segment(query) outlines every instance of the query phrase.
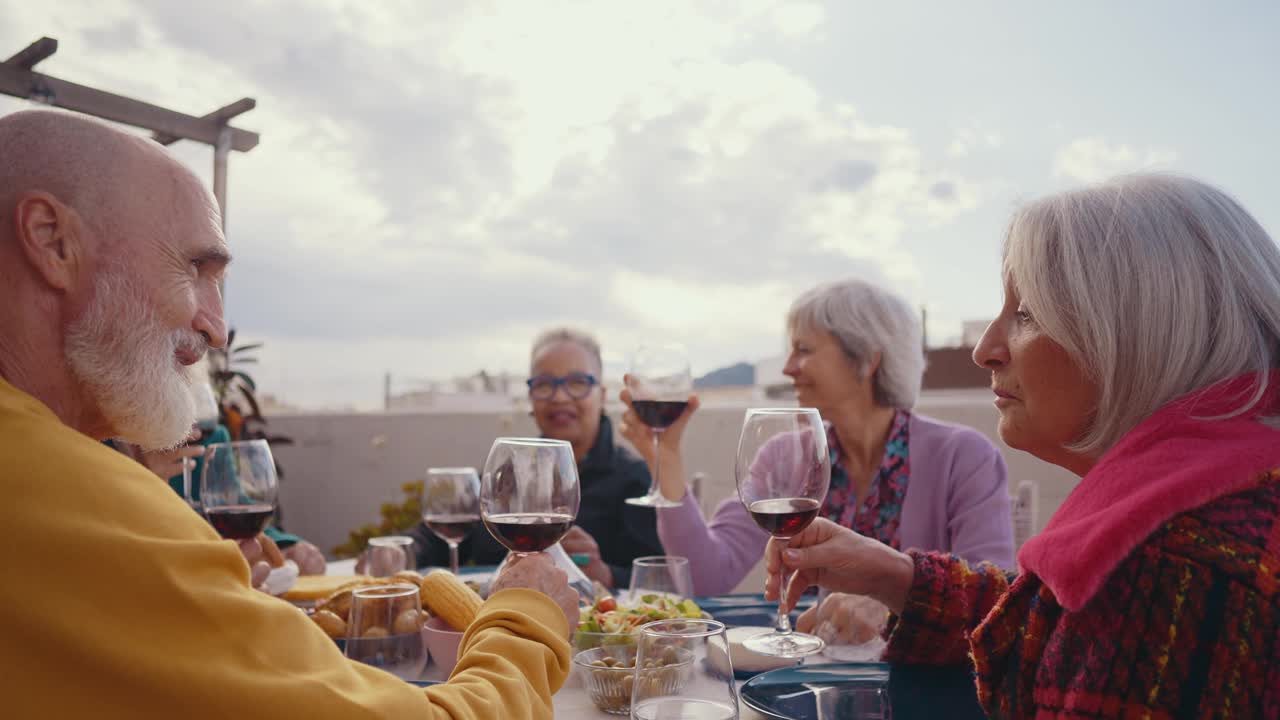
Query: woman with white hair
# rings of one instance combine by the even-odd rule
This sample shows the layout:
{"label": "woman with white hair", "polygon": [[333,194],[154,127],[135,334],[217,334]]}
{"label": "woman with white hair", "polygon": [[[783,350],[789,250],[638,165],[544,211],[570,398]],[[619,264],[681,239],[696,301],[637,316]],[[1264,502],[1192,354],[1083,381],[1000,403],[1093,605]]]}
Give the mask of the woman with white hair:
{"label": "woman with white hair", "polygon": [[[892,662],[975,663],[979,699],[990,717],[1171,717],[1280,718],[1280,389],[1280,250],[1251,216],[1225,193],[1192,179],[1141,174],[1037,201],[1015,215],[1004,249],[1005,304],[973,353],[975,362],[992,372],[1001,437],[1010,445],[1081,475],[1081,480],[1041,533],[1021,548],[1016,578],[945,554],[898,550],[819,520],[785,548],[775,543],[767,551],[770,571],[800,571],[786,593],[789,604],[810,585],[872,595],[898,615],[884,657]],[[776,597],[780,582],[771,576],[767,592]]]}
{"label": "woman with white hair", "polygon": [[[832,464],[831,486],[819,515],[896,548],[919,548],[952,552],[973,562],[990,561],[1003,568],[1013,565],[1013,541],[1005,466],[997,449],[979,432],[912,413],[925,369],[920,319],[904,300],[880,288],[857,279],[818,286],[797,298],[786,317],[791,350],[783,372],[792,379],[800,405],[816,407],[827,424]],[[722,501],[708,524],[687,489],[679,447],[683,431],[698,403],[695,396],[683,416],[659,437],[661,493],[681,505],[658,510],[658,531],[667,554],[688,556],[698,595],[730,592],[760,559],[769,536],[754,523],[736,495]],[[650,430],[629,410],[623,417],[623,434],[653,462]]]}

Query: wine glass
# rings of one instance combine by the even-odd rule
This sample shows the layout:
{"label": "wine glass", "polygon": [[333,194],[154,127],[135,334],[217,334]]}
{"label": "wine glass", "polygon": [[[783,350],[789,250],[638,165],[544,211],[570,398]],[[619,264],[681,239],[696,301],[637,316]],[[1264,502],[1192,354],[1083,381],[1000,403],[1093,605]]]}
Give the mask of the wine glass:
{"label": "wine glass", "polygon": [[[817,410],[810,408],[788,408],[784,409],[749,409],[746,415],[739,444],[735,469],[739,497],[756,523],[775,538],[786,541],[803,531],[817,515],[827,493],[831,472],[826,430]],[[783,604],[789,579],[785,577],[781,584],[779,606],[774,631],[746,639],[744,646],[751,650],[766,655],[791,658],[801,657],[820,652],[825,643],[817,636],[793,632]]]}
{"label": "wine glass", "polygon": [[484,524],[493,537],[518,557],[542,551],[559,541],[576,520],[580,500],[579,479],[572,447],[566,441],[534,438],[497,438],[494,443],[485,464],[481,481],[480,512]]}
{"label": "wine glass", "polygon": [[687,718],[714,720],[735,720],[740,716],[725,626],[714,620],[678,619],[657,621],[641,626],[637,643],[634,679],[632,685],[631,719],[636,720],[676,720]]}
{"label": "wine glass", "polygon": [[210,444],[206,449],[200,485],[200,499],[205,516],[221,536],[228,539],[246,539],[256,537],[266,526],[275,510],[277,502],[277,477],[275,464],[267,440],[252,440]]}
{"label": "wine glass", "polygon": [[641,597],[647,595],[659,595],[678,600],[691,598],[693,594],[690,567],[688,558],[679,556],[646,556],[633,559],[628,596],[628,603],[637,604]]}
{"label": "wine glass", "polygon": [[424,522],[431,531],[448,545],[450,557],[450,570],[456,575],[459,569],[458,545],[480,522],[479,496],[480,492],[480,481],[476,469],[469,467],[454,468],[432,468],[428,469],[424,492]]}
{"label": "wine glass", "polygon": [[649,507],[673,507],[681,504],[666,498],[660,492],[659,478],[658,447],[660,434],[676,421],[686,409],[693,386],[687,351],[683,346],[674,344],[640,346],[633,355],[627,381],[631,396],[631,406],[639,419],[653,431],[653,473],[650,491],[646,495],[626,499],[627,504]]}
{"label": "wine glass", "polygon": [[417,680],[424,664],[421,628],[427,617],[421,612],[419,587],[411,584],[392,584],[357,588],[353,591],[347,640],[343,650],[346,657],[384,670],[406,680]]}
{"label": "wine glass", "polygon": [[[212,388],[208,382],[202,381],[195,381],[188,388],[195,410],[196,426],[202,433],[202,439],[209,439],[215,431],[219,422],[219,407]],[[190,505],[199,512],[201,504],[192,496],[193,486],[193,472],[194,460],[184,460],[182,468],[182,486],[183,496]]]}

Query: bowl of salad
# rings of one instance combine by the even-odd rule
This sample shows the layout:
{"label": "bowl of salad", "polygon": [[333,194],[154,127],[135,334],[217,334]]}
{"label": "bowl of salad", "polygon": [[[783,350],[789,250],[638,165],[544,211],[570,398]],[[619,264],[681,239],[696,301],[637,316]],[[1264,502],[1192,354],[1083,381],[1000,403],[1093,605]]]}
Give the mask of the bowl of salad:
{"label": "bowl of salad", "polygon": [[598,598],[591,606],[582,608],[579,622],[573,638],[574,650],[579,652],[600,647],[633,647],[635,643],[634,637],[641,626],[652,621],[683,618],[710,618],[693,600],[657,594],[645,594],[633,601],[620,605],[615,597],[609,596]]}

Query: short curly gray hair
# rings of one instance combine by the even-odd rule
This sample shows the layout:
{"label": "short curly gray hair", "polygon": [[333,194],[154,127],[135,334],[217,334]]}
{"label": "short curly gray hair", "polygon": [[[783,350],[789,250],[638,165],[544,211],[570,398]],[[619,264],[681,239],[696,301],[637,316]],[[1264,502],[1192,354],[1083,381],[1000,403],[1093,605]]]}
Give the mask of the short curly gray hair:
{"label": "short curly gray hair", "polygon": [[872,379],[875,402],[881,406],[909,410],[916,402],[920,392],[925,364],[921,319],[906,301],[885,289],[858,279],[848,279],[818,286],[806,292],[794,301],[787,316],[788,333],[800,329],[816,329],[830,333],[861,371],[876,353],[880,353],[880,363]]}
{"label": "short curly gray hair", "polygon": [[535,338],[530,353],[530,362],[531,366],[544,349],[551,345],[563,342],[570,342],[578,345],[584,349],[595,363],[597,375],[603,375],[603,366],[600,345],[593,335],[584,331],[569,327],[559,327],[544,331]]}
{"label": "short curly gray hair", "polygon": [[1208,184],[1188,178],[1155,174],[1122,176],[1102,184],[1041,199],[1019,210],[1011,221],[1004,248],[1004,275],[1043,330],[1065,349],[1100,389],[1098,405],[1086,433],[1069,448],[1087,454],[1103,453],[1132,428],[1172,399],[1247,372],[1259,372],[1260,382],[1232,415],[1240,415],[1255,406],[1267,388],[1267,371],[1276,366],[1280,349],[1280,251],[1259,223],[1232,197]]}

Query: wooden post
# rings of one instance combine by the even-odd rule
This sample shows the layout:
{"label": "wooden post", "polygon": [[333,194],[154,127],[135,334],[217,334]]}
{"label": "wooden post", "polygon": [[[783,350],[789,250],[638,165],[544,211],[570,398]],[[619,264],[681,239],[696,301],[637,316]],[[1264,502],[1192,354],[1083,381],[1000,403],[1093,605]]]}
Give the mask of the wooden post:
{"label": "wooden post", "polygon": [[223,125],[220,129],[214,148],[213,191],[219,208],[222,227],[225,233],[227,218],[227,166],[228,158],[231,148],[231,134],[229,126]]}

